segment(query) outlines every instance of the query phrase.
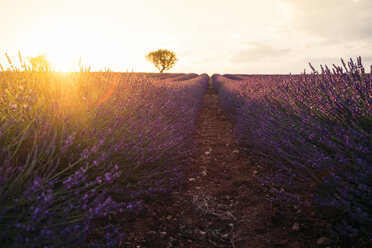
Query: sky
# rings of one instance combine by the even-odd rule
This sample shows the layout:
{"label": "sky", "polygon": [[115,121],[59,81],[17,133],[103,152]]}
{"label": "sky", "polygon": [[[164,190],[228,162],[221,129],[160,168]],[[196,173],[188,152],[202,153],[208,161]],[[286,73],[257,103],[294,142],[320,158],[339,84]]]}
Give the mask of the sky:
{"label": "sky", "polygon": [[70,70],[76,68],[80,57],[83,65],[90,66],[95,70],[109,68],[115,71],[156,72],[155,66],[146,61],[145,54],[161,48],[171,50],[177,55],[178,61],[170,72],[221,74],[230,73],[258,74],[299,73],[305,69],[309,71],[309,61],[318,69],[320,64],[340,64],[340,58],[349,59],[360,55],[368,73],[372,64],[372,0],[130,0],[0,0],[0,62],[4,67],[7,63],[4,53],[8,54],[13,61],[18,61],[18,51],[25,57],[46,54],[55,70]]}

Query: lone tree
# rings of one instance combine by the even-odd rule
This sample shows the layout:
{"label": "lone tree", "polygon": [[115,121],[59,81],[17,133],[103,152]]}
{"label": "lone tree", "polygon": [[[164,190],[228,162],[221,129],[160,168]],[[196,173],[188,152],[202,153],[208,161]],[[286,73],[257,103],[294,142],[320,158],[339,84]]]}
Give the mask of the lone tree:
{"label": "lone tree", "polygon": [[171,51],[164,49],[159,49],[159,50],[148,53],[146,56],[147,61],[152,62],[160,72],[161,73],[170,69],[175,65],[175,63],[177,60],[175,53]]}
{"label": "lone tree", "polygon": [[34,57],[27,57],[28,60],[31,65],[32,69],[38,71],[50,71],[51,69],[50,64],[47,58],[46,54],[45,54]]}

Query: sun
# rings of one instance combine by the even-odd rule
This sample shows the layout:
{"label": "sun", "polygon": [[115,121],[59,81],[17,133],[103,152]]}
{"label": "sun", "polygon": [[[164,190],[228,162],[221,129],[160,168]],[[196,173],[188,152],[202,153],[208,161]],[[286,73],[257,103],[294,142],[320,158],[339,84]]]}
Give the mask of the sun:
{"label": "sun", "polygon": [[27,41],[24,45],[26,51],[21,52],[27,56],[37,56],[41,54],[46,54],[47,58],[50,63],[52,68],[57,71],[66,71],[64,72],[79,70],[79,61],[80,57],[84,57],[84,53],[88,50],[92,49],[91,44],[92,43],[88,36],[84,35],[81,31],[71,25],[62,24],[58,25],[55,24],[51,25],[44,24],[44,26],[36,27],[29,32],[27,36],[28,37]]}
{"label": "sun", "polygon": [[74,71],[79,69],[79,58],[73,58],[68,55],[67,55],[62,52],[55,51],[51,51],[46,53],[48,59],[50,63],[52,68],[56,71],[60,71],[65,72]]}

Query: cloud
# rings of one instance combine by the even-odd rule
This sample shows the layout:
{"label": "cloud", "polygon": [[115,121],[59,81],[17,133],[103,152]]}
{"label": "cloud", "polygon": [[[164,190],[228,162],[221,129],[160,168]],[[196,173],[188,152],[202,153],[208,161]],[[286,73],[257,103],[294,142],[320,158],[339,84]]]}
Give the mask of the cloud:
{"label": "cloud", "polygon": [[290,9],[291,19],[287,26],[297,31],[302,31],[310,35],[320,37],[329,40],[337,41],[367,39],[372,39],[372,0],[314,0],[310,1],[294,0],[279,0],[281,3],[286,5]]}
{"label": "cloud", "polygon": [[247,42],[242,44],[243,48],[238,52],[234,53],[230,58],[230,62],[239,63],[252,63],[265,58],[279,57],[290,52],[290,49],[285,48],[285,49],[280,48],[276,48],[267,44],[262,43],[258,42]]}

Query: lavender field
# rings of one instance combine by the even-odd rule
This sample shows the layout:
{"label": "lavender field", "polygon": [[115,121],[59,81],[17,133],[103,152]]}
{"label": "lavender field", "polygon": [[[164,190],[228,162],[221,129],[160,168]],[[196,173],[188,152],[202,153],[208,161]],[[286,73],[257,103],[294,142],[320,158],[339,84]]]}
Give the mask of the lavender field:
{"label": "lavender field", "polygon": [[372,186],[371,182],[372,174],[372,89],[371,74],[365,73],[360,56],[355,64],[352,60],[346,64],[342,61],[343,67],[335,66],[330,70],[326,65],[319,73],[310,65],[314,72],[310,74],[281,76],[269,75],[213,75],[213,84],[219,95],[221,108],[234,124],[236,138],[245,152],[264,165],[268,169],[257,178],[268,191],[264,198],[277,210],[301,223],[313,223],[320,233],[340,240],[344,247],[370,247],[372,243]]}
{"label": "lavender field", "polygon": [[[49,71],[36,71],[25,68],[0,71],[0,247],[127,247],[124,242],[128,238],[126,216],[153,209],[144,208],[144,202],[159,199],[175,191],[182,191],[190,174],[188,170],[197,149],[194,133],[210,78],[206,75],[176,73],[172,74],[93,72],[86,71],[65,73]],[[223,113],[233,125],[234,137],[245,157],[260,164],[263,170],[255,174],[258,183],[254,186],[263,189],[261,197],[267,201],[267,207],[284,218],[314,229],[313,235],[330,237],[337,246],[350,247],[368,247],[372,242],[372,201],[371,168],[372,88],[371,75],[365,72],[359,57],[356,64],[351,60],[342,67],[321,67],[321,71],[298,75],[212,75],[212,86],[218,94],[218,100]]]}
{"label": "lavender field", "polygon": [[372,248],[372,0],[105,0],[0,0],[0,248],[337,248]]}
{"label": "lavender field", "polygon": [[208,75],[181,74],[174,78],[153,78],[149,76],[122,73],[100,72],[59,73],[55,72],[22,71],[17,70],[0,72],[0,212],[0,247],[79,247],[83,246],[100,247],[117,247],[121,239],[120,228],[112,225],[97,226],[96,220],[109,215],[114,216],[141,208],[141,199],[173,191],[183,179],[189,157],[195,148],[191,135],[208,82]]}

